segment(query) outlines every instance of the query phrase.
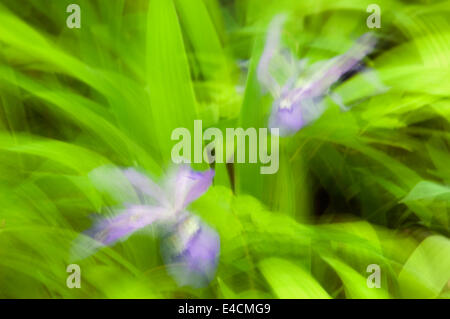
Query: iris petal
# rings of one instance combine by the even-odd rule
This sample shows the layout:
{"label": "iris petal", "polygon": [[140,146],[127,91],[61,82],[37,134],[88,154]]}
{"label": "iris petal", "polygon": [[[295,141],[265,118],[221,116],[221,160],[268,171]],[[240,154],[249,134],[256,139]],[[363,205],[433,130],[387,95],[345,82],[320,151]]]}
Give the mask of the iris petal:
{"label": "iris petal", "polygon": [[264,49],[257,67],[257,78],[264,92],[269,92],[274,96],[278,96],[284,91],[291,89],[304,65],[297,60],[288,49],[281,47],[281,37],[282,29],[287,17],[285,14],[279,14],[273,19],[269,25]]}
{"label": "iris petal", "polygon": [[94,227],[87,231],[88,235],[98,241],[106,245],[112,244],[118,240],[123,238],[138,230],[151,224],[159,219],[161,219],[165,210],[159,207],[155,207],[140,205],[134,205],[127,208],[121,213],[111,218],[106,218],[99,221]]}
{"label": "iris petal", "polygon": [[[304,64],[294,58],[291,53],[286,53],[286,49],[281,48],[281,32],[286,19],[286,15],[277,15],[270,24],[264,50],[258,65],[257,76],[261,86],[272,93],[274,101],[268,124],[269,128],[278,128],[280,137],[292,135],[306,125],[314,121],[321,116],[325,109],[322,97],[330,93],[331,86],[335,83],[346,73],[359,66],[363,58],[373,50],[376,44],[376,37],[370,33],[363,34],[346,53],[325,61],[317,62],[306,69]],[[290,72],[285,70],[285,65],[290,66]],[[280,77],[279,74],[286,75]]]}
{"label": "iris petal", "polygon": [[124,209],[114,216],[98,218],[92,227],[79,236],[75,241],[72,250],[72,256],[77,259],[84,258],[94,253],[99,249],[107,245],[111,245],[119,240],[123,240],[133,233],[156,222],[165,220],[169,216],[166,208],[144,205],[132,205]]}
{"label": "iris petal", "polygon": [[273,110],[269,119],[269,128],[279,128],[279,136],[288,136],[293,134],[305,125],[302,113],[302,108],[298,105],[292,105],[291,108],[280,108],[278,105],[279,101],[276,101],[275,110]]}
{"label": "iris petal", "polygon": [[188,285],[197,288],[207,285],[214,277],[216,271],[220,249],[220,239],[218,234],[211,228],[194,216],[191,215],[178,225],[177,230],[164,240],[161,249],[164,260],[168,265],[167,269],[180,286]]}
{"label": "iris petal", "polygon": [[151,198],[155,202],[161,204],[159,205],[167,206],[169,205],[167,197],[163,190],[158,185],[145,175],[139,172],[132,168],[128,168],[124,170],[123,169],[123,173],[133,187],[139,192]]}
{"label": "iris petal", "polygon": [[174,201],[174,209],[178,211],[183,209],[187,207],[191,202],[195,200],[203,194],[210,186],[212,182],[214,175],[214,170],[211,169],[203,172],[193,171],[188,165],[184,165],[179,167],[175,175],[172,179],[170,183],[175,196]]}
{"label": "iris petal", "polygon": [[[165,262],[177,265],[168,269],[171,274],[180,285],[187,285],[198,287],[208,284],[214,276],[217,265],[220,246],[220,240],[218,234],[197,217],[184,210],[187,205],[202,195],[212,183],[214,175],[214,170],[209,170],[202,172],[193,171],[189,166],[183,165],[176,168],[166,181],[166,189],[161,188],[146,176],[133,169],[126,169],[122,171],[123,175],[116,175],[126,177],[125,181],[133,187],[138,195],[144,195],[155,200],[158,204],[151,206],[145,203],[130,205],[112,217],[99,219],[95,224],[76,240],[71,253],[73,258],[78,259],[85,258],[104,246],[113,244],[119,240],[123,240],[133,233],[150,225],[154,224],[162,238],[162,245],[161,249]],[[109,184],[100,178],[106,175],[100,174],[97,178],[101,185]],[[112,185],[122,185],[116,182]]]}

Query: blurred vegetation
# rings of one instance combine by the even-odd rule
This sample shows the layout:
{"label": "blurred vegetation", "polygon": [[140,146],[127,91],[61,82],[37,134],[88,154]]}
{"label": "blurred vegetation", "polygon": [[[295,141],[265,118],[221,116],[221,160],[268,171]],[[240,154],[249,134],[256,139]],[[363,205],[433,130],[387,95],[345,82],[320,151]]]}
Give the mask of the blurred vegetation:
{"label": "blurred vegetation", "polygon": [[[450,151],[450,1],[419,1],[379,0],[382,28],[373,30],[380,39],[377,49],[364,61],[390,89],[382,94],[359,72],[334,87],[352,111],[342,113],[332,101],[323,117],[291,137],[280,140],[280,171],[274,175],[260,175],[259,164],[238,164],[231,170],[224,164],[215,164],[216,176],[213,187],[189,207],[221,234],[221,252],[217,275],[207,288],[178,287],[162,262],[156,238],[139,233],[78,263],[82,271],[82,289],[68,289],[66,268],[71,262],[69,253],[74,238],[91,225],[89,215],[111,204],[93,185],[86,175],[99,165],[139,166],[157,179],[170,163],[171,133],[175,127],[192,127],[194,119],[203,119],[203,127],[265,127],[272,100],[262,93],[254,72],[264,45],[267,24],[277,12],[290,13],[282,39],[298,57],[318,61],[344,53],[358,36],[368,31],[366,7],[374,1],[336,0],[228,0],[76,0],[81,8],[81,29],[66,28],[66,7],[75,1],[0,0],[0,297],[7,298],[444,298],[450,298]],[[380,289],[366,287],[367,265],[380,264],[382,281]],[[228,174],[233,171],[234,191]]]}

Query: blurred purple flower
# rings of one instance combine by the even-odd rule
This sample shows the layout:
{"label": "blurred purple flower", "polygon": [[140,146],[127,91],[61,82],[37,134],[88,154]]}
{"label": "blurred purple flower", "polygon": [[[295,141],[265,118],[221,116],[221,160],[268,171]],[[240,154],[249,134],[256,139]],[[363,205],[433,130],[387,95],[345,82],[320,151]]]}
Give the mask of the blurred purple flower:
{"label": "blurred purple flower", "polygon": [[125,237],[138,230],[164,217],[165,210],[159,207],[154,207],[142,205],[131,205],[118,213],[117,215],[111,218],[100,219],[96,222],[93,227],[85,232],[86,235],[94,239],[104,245],[109,245],[114,243],[118,240]]}
{"label": "blurred purple flower", "polygon": [[182,165],[169,181],[168,188],[173,190],[173,201],[175,210],[180,210],[184,209],[192,202],[202,195],[211,185],[214,175],[214,170],[211,169],[203,172],[194,171],[188,166]]}
{"label": "blurred purple flower", "polygon": [[180,286],[189,285],[195,287],[201,287],[206,285],[213,279],[217,266],[218,258],[218,252],[220,248],[220,240],[218,234],[194,215],[187,215],[184,219],[177,224],[176,227],[169,232],[162,243],[161,251],[163,252],[163,258],[166,263],[173,266],[168,268],[169,273],[173,276]]}
{"label": "blurred purple flower", "polygon": [[[78,257],[85,256],[106,245],[111,245],[120,240],[124,240],[133,233],[150,225],[156,226],[162,236],[162,243],[161,248],[163,257],[166,263],[173,263],[177,264],[175,272],[171,266],[168,270],[180,285],[189,285],[197,287],[207,283],[213,278],[217,265],[220,246],[220,240],[218,234],[204,223],[197,217],[185,210],[188,205],[202,195],[211,185],[214,174],[213,170],[199,172],[193,171],[188,165],[184,165],[171,172],[162,187],[146,176],[130,168],[121,171],[122,175],[138,195],[142,203],[123,203],[125,207],[112,217],[98,219],[91,228],[78,238],[74,251]],[[92,175],[98,183],[99,179],[101,184],[111,184],[101,179],[110,179],[112,175],[111,169],[98,168]],[[126,186],[115,183],[110,183],[118,188],[113,190],[122,201],[126,191]]]}
{"label": "blurred purple flower", "polygon": [[[320,117],[325,108],[323,101],[324,96],[329,94],[332,99],[343,108],[345,108],[336,94],[330,94],[330,87],[346,73],[358,67],[362,59],[374,49],[376,42],[375,37],[369,33],[363,34],[347,52],[328,60],[318,62],[306,68],[306,60],[298,60],[286,49],[281,47],[281,32],[286,19],[286,15],[277,15],[270,23],[265,45],[257,70],[257,77],[264,91],[269,91],[275,99],[269,119],[269,128],[279,128],[280,136],[292,135],[306,125]],[[300,85],[298,80],[302,80]]]}

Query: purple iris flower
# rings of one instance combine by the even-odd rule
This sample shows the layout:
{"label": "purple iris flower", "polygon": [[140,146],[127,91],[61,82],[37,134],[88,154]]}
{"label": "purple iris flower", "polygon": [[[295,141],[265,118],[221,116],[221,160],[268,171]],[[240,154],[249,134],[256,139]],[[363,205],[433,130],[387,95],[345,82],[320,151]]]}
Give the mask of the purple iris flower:
{"label": "purple iris flower", "polygon": [[281,32],[286,19],[286,15],[277,15],[270,23],[264,49],[257,68],[257,77],[264,91],[269,91],[274,98],[272,109],[269,119],[269,128],[279,128],[280,136],[286,136],[294,134],[303,127],[320,117],[325,109],[323,98],[328,94],[340,107],[345,108],[337,94],[330,93],[330,87],[335,83],[346,73],[358,67],[362,59],[374,49],[376,42],[375,37],[369,33],[363,34],[347,52],[328,60],[318,62],[306,67],[306,60],[298,60],[285,48],[281,48]]}
{"label": "purple iris flower", "polygon": [[[122,208],[115,212],[114,216],[98,219],[91,228],[78,238],[73,251],[77,257],[88,255],[107,245],[112,245],[120,240],[125,240],[129,235],[150,225],[155,226],[161,237],[161,253],[169,271],[180,286],[189,285],[195,287],[206,285],[214,276],[217,266],[220,247],[220,239],[216,231],[209,227],[199,218],[186,210],[187,206],[202,195],[211,185],[214,175],[214,170],[199,172],[193,171],[188,165],[182,165],[171,171],[162,186],[159,185],[143,174],[130,168],[124,170],[102,167],[97,169],[91,174],[91,178],[99,189],[108,191],[112,197],[125,201]],[[119,178],[123,179],[118,183]]]}
{"label": "purple iris flower", "polygon": [[213,279],[217,265],[217,257],[220,246],[220,242],[219,237],[214,230],[199,220],[199,218],[193,215],[187,215],[172,229],[164,236],[161,247],[163,258],[166,263],[171,265],[168,269],[169,273],[173,276],[180,286],[189,285],[195,287],[201,287],[206,285]]}

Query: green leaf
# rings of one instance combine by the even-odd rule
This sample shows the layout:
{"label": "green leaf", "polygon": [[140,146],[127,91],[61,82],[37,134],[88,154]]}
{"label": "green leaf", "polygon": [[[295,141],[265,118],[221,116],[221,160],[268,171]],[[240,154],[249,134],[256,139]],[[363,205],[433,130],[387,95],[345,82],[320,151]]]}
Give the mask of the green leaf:
{"label": "green leaf", "polygon": [[416,184],[416,185],[402,201],[403,202],[407,202],[426,199],[431,200],[438,198],[443,200],[450,201],[450,187],[445,186],[432,182],[426,181],[422,181]]}
{"label": "green leaf", "polygon": [[422,241],[412,254],[404,265],[399,275],[399,281],[402,297],[407,298],[437,298],[450,279],[450,240],[442,236],[435,235],[429,237]]}
{"label": "green leaf", "polygon": [[202,0],[175,0],[175,4],[179,15],[182,28],[186,33],[195,51],[195,57],[198,61],[203,75],[207,80],[217,80],[222,81],[227,74],[227,68],[225,56],[221,43],[210,17],[207,9]]}
{"label": "green leaf", "polygon": [[259,267],[263,275],[266,279],[275,294],[279,298],[284,298],[288,299],[292,298],[307,299],[327,299],[331,298],[328,294],[312,275],[300,267],[284,259],[270,258],[260,262]]}
{"label": "green leaf", "polygon": [[[379,288],[369,288],[367,284],[367,278],[363,276],[355,270],[343,262],[335,258],[321,256],[336,272],[342,280],[347,298],[358,299],[362,298],[377,299],[382,299],[389,298],[389,295],[383,287]],[[381,271],[381,277],[383,274],[382,269]]]}
{"label": "green leaf", "polygon": [[146,61],[147,79],[152,115],[148,120],[154,126],[154,130],[162,157],[167,164],[170,160],[171,148],[171,134],[174,129],[180,127],[191,129],[193,125],[193,121],[196,117],[196,103],[187,58],[177,14],[172,0],[151,0],[148,7],[147,42],[147,52]]}

